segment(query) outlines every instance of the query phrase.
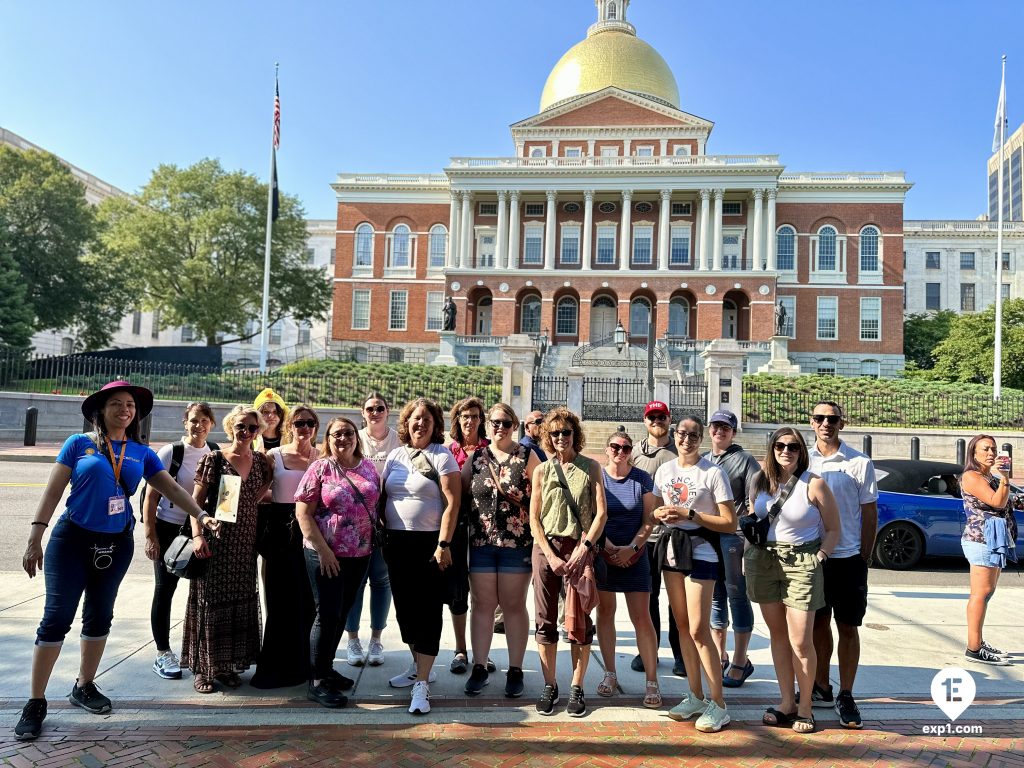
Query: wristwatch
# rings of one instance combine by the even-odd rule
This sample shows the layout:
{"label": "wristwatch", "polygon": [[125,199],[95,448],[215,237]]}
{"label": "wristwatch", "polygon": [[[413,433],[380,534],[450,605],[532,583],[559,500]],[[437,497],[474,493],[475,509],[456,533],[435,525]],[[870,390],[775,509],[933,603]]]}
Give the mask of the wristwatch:
{"label": "wristwatch", "polygon": [[446,540],[439,540],[437,546],[441,549],[446,549],[450,546],[450,542]]}
{"label": "wristwatch", "polygon": [[588,549],[592,549],[593,545],[588,539],[584,538],[582,544]]}
{"label": "wristwatch", "polygon": [[696,510],[692,508],[690,508],[687,516],[688,520],[693,521],[696,514]]}
{"label": "wristwatch", "polygon": [[634,553],[638,553],[640,549],[640,545],[634,543],[634,544],[631,545],[631,548]]}

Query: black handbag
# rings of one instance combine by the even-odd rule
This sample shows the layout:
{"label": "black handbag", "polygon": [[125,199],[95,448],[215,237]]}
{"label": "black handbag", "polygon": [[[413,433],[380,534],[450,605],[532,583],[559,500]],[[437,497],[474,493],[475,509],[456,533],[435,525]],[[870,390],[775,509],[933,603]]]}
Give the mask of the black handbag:
{"label": "black handbag", "polygon": [[747,541],[754,545],[762,548],[767,545],[770,527],[781,511],[798,480],[798,476],[793,475],[783,488],[778,499],[769,507],[768,512],[764,518],[759,518],[753,510],[739,519],[739,524],[742,532]]}
{"label": "black handbag", "polygon": [[195,541],[190,532],[190,523],[186,520],[181,529],[179,535],[174,538],[165,553],[163,559],[165,567],[169,573],[180,578],[193,579],[201,576],[205,573],[208,561],[204,559],[196,558],[194,550]]}

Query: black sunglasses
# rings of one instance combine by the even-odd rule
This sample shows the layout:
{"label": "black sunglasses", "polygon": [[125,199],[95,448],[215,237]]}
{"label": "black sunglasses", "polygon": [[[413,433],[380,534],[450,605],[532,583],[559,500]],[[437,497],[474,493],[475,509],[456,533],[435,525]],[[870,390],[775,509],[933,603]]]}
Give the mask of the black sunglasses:
{"label": "black sunglasses", "polygon": [[632,452],[633,448],[632,444],[623,444],[609,443],[607,448],[610,448],[615,455],[621,452],[628,455]]}
{"label": "black sunglasses", "polygon": [[379,414],[383,413],[387,411],[387,407],[382,405],[376,406],[369,406],[364,409],[366,413],[370,413]]}
{"label": "black sunglasses", "polygon": [[539,418],[532,421],[527,422],[528,424],[535,425],[541,425],[543,422],[543,418]]}
{"label": "black sunglasses", "polygon": [[336,431],[330,434],[330,438],[331,437],[336,440],[347,439],[355,438],[356,432],[350,429],[346,430]]}
{"label": "black sunglasses", "polygon": [[841,418],[839,415],[829,415],[815,414],[811,416],[813,423],[820,424],[826,420],[831,426],[837,424]]}
{"label": "black sunglasses", "polygon": [[292,425],[297,428],[307,428],[314,429],[317,425],[316,421],[311,419],[306,420],[295,420]]}
{"label": "black sunglasses", "polygon": [[490,424],[493,429],[503,428],[506,429],[510,429],[513,425],[513,421],[506,419],[491,419]]}
{"label": "black sunglasses", "polygon": [[251,435],[255,435],[259,430],[259,426],[250,424],[239,423],[234,425],[234,431],[239,432],[247,432]]}
{"label": "black sunglasses", "polygon": [[564,429],[560,430],[551,430],[549,433],[552,439],[559,437],[570,437],[573,433],[573,429]]}
{"label": "black sunglasses", "polygon": [[653,413],[646,416],[647,420],[652,421],[665,421],[669,418],[667,414],[659,413]]}
{"label": "black sunglasses", "polygon": [[800,443],[792,442],[794,443],[789,443],[780,441],[776,441],[774,444],[775,451],[780,453],[784,452],[795,453],[800,453]]}

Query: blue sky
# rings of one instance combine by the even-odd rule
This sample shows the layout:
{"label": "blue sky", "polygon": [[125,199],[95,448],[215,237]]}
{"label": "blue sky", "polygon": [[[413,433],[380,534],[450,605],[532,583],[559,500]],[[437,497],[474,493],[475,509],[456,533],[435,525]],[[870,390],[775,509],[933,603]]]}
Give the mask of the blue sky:
{"label": "blue sky", "polygon": [[[342,171],[440,172],[451,155],[509,155],[512,148],[508,125],[535,113],[548,71],[597,16],[592,0],[443,0],[264,2],[168,2],[7,0],[0,23],[0,124],[127,191],[141,187],[159,162],[186,165],[207,156],[267,178],[274,62],[281,62],[282,142],[278,163],[283,191],[299,195],[310,217],[334,218],[334,199],[328,184]],[[987,209],[985,165],[991,146],[1001,54],[1008,54],[1008,108],[1011,131],[1024,117],[1024,3],[1015,1],[969,3],[941,0],[866,0],[858,3],[737,1],[697,5],[676,0],[634,0],[628,15],[641,36],[658,50],[676,74],[684,110],[716,122],[707,151],[722,154],[777,153],[790,171],[903,170],[915,185],[907,197],[906,218],[973,218]]]}

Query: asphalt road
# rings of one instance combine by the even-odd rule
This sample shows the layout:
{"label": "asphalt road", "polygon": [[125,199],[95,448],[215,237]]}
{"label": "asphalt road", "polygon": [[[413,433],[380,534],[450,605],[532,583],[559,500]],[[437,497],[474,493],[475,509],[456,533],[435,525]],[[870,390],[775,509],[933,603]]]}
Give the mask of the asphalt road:
{"label": "asphalt road", "polygon": [[[0,539],[0,572],[20,570],[30,522],[40,499],[52,465],[45,463],[0,461],[0,529],[4,534]],[[925,560],[922,566],[912,571],[902,572],[873,568],[870,577],[870,583],[880,585],[907,586],[967,586],[969,568],[965,560],[958,558],[932,558]],[[142,526],[136,526],[136,553],[129,573],[149,573],[152,566],[143,553]],[[137,496],[132,505],[138,511]]]}

